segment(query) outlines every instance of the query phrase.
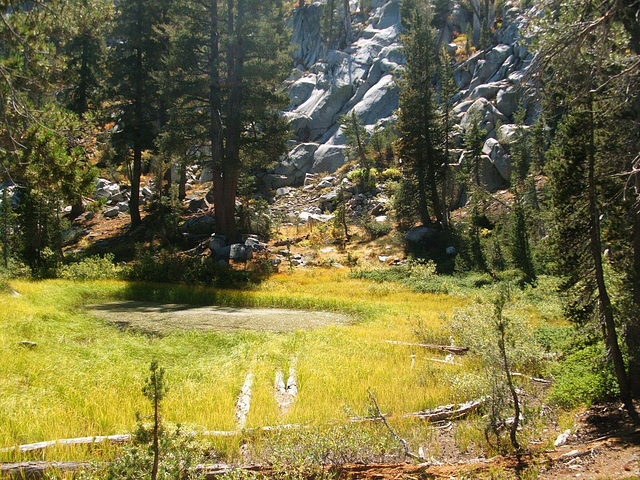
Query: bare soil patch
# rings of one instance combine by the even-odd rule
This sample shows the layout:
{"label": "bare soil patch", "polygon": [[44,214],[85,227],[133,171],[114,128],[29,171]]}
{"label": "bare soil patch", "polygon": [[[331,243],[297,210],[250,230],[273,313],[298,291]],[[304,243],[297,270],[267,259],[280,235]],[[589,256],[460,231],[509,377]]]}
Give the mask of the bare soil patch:
{"label": "bare soil patch", "polygon": [[120,301],[85,306],[89,313],[112,323],[123,329],[131,329],[148,333],[162,334],[178,330],[204,330],[227,331],[246,330],[280,332],[289,332],[301,329],[311,329],[337,324],[350,324],[353,320],[348,315],[326,312],[268,308],[244,308],[209,306],[197,306],[182,304],[168,304],[134,301]]}

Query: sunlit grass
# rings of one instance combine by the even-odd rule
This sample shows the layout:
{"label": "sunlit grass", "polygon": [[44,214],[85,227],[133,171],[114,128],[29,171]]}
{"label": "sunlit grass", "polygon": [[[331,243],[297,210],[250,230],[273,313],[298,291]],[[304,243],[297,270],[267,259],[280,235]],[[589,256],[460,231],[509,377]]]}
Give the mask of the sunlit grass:
{"label": "sunlit grass", "polygon": [[[387,344],[384,340],[416,341],[412,333],[418,318],[430,328],[439,329],[448,314],[469,302],[465,297],[414,293],[396,284],[376,284],[333,271],[315,270],[277,275],[247,291],[224,291],[183,286],[140,285],[114,281],[87,282],[55,281],[38,282],[14,281],[10,285],[23,296],[0,295],[0,448],[53,439],[132,432],[137,413],[148,415],[150,408],[140,391],[153,358],[165,368],[169,391],[162,407],[166,422],[193,426],[202,430],[235,430],[235,401],[249,370],[256,375],[247,428],[279,424],[343,421],[350,416],[367,414],[369,388],[385,412],[397,415],[460,400],[444,378],[467,367],[439,364],[428,359],[439,355],[410,347]],[[354,324],[285,333],[251,332],[178,331],[164,336],[152,336],[119,329],[84,312],[82,304],[118,299],[133,299],[241,306],[281,307],[338,311],[352,315]],[[288,413],[281,414],[273,394],[275,373],[281,369],[287,378],[292,361],[296,369],[299,395]],[[71,458],[108,455],[108,447],[96,449],[57,450],[47,454],[59,460],[62,453]],[[237,438],[215,441],[231,450]],[[22,340],[37,343],[34,349],[21,345]],[[3,459],[16,458],[6,453],[0,455]]]}

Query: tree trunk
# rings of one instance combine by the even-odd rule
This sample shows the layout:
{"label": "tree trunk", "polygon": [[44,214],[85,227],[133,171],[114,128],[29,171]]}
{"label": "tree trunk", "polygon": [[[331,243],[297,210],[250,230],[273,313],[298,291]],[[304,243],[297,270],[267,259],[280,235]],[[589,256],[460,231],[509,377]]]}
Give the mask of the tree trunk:
{"label": "tree trunk", "polygon": [[214,169],[213,190],[214,200],[214,214],[216,222],[216,233],[221,234],[226,236],[229,242],[234,242],[239,238],[235,216],[235,206],[237,183],[239,172],[237,168],[228,168],[224,170],[218,170]]}
{"label": "tree trunk", "polygon": [[344,19],[345,37],[345,47],[349,47],[351,43],[351,18],[349,0],[344,0],[344,5],[345,15]]}
{"label": "tree trunk", "polygon": [[[633,286],[633,300],[632,311],[628,320],[625,339],[629,360],[628,366],[629,380],[631,387],[631,394],[634,399],[640,399],[640,211],[640,201],[634,204],[632,214],[633,221],[632,232],[632,249],[633,261],[630,279]],[[640,175],[636,173],[636,186],[637,194],[640,194]]]}
{"label": "tree trunk", "polygon": [[[440,198],[439,197],[435,171],[435,165],[438,154],[435,147],[435,141],[431,126],[433,122],[431,107],[431,94],[427,92],[426,98],[422,107],[424,135],[425,143],[425,152],[423,152],[425,166],[430,199],[437,222],[442,222],[442,214]],[[428,89],[431,87],[426,85],[423,87]]]}
{"label": "tree trunk", "polygon": [[423,154],[419,153],[419,157],[417,160],[416,171],[418,186],[418,211],[422,225],[426,225],[429,224],[431,220],[428,207],[427,196],[426,174],[425,169]]}
{"label": "tree trunk", "polygon": [[592,99],[589,99],[589,133],[588,176],[589,215],[590,231],[590,250],[594,265],[598,296],[598,310],[608,355],[613,365],[620,392],[620,399],[631,416],[635,423],[639,420],[633,404],[629,382],[621,350],[620,350],[612,306],[605,282],[602,260],[599,216],[597,204],[597,197],[595,181],[595,158],[593,104]]}
{"label": "tree trunk", "polygon": [[186,163],[182,162],[181,161],[180,165],[178,185],[178,199],[182,201],[186,198],[187,171]]}
{"label": "tree trunk", "polygon": [[[139,45],[136,49],[136,71],[134,88],[135,93],[134,104],[134,118],[133,159],[133,166],[131,178],[131,195],[129,203],[129,207],[131,222],[131,227],[134,228],[141,224],[141,217],[139,207],[140,182],[142,165],[142,126],[144,121],[142,112],[143,92],[142,77],[141,79],[143,65],[142,54],[142,50]],[[143,10],[142,2],[138,0],[138,25],[141,29],[143,21],[141,17]]]}

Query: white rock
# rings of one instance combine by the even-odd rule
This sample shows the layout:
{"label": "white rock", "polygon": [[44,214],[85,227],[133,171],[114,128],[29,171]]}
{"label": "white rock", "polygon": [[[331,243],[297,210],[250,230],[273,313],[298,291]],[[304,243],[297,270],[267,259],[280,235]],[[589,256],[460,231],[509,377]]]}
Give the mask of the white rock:
{"label": "white rock", "polygon": [[566,430],[566,431],[559,435],[553,445],[557,448],[566,444],[569,439],[571,435],[571,430]]}

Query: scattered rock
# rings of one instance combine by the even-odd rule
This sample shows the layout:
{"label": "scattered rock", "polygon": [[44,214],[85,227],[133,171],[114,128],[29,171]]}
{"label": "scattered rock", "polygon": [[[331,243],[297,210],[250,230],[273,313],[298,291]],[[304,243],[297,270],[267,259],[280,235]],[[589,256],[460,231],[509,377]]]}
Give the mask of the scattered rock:
{"label": "scattered rock", "polygon": [[215,232],[215,219],[211,216],[205,215],[203,216],[191,217],[184,222],[180,228],[182,232],[195,235],[210,235]]}
{"label": "scattered rock", "polygon": [[103,212],[104,217],[109,219],[114,218],[118,216],[121,210],[117,207],[113,207],[105,210]]}
{"label": "scattered rock", "polygon": [[244,261],[249,260],[253,258],[253,249],[250,247],[243,244],[231,244],[229,252],[229,259],[239,261]]}
{"label": "scattered rock", "polygon": [[191,199],[188,206],[188,210],[195,213],[195,212],[208,210],[210,205],[206,198],[202,197],[204,198],[197,198]]}

